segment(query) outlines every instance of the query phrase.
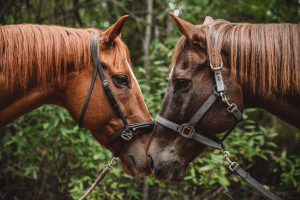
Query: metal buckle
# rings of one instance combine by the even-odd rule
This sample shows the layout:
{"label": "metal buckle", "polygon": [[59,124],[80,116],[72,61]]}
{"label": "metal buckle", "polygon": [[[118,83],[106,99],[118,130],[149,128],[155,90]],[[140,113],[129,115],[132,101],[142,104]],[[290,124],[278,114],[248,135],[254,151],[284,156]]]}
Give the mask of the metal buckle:
{"label": "metal buckle", "polygon": [[116,157],[112,157],[112,159],[110,163],[105,167],[107,167],[111,170],[114,163],[116,161],[120,158]]}
{"label": "metal buckle", "polygon": [[214,85],[213,90],[216,91],[216,92],[221,94],[222,93],[225,95],[227,91],[227,88],[224,84],[225,91],[219,92],[217,92],[216,87],[218,86]]}
{"label": "metal buckle", "polygon": [[132,133],[129,129],[128,132],[125,130],[124,130],[121,135],[121,137],[125,140],[130,140],[132,137]]}
{"label": "metal buckle", "polygon": [[[190,138],[191,133],[196,131],[193,129],[195,128],[190,128],[189,129],[188,124],[182,124],[184,125],[180,125],[183,127],[181,132],[180,133],[183,137]],[[185,129],[189,130],[189,133],[187,134],[184,133]]]}
{"label": "metal buckle", "polygon": [[235,162],[232,162],[229,167],[230,170],[233,171],[234,171],[232,166],[234,165],[238,166],[239,165]]}
{"label": "metal buckle", "polygon": [[229,169],[232,171],[234,171],[232,166],[236,165],[237,166],[239,165],[235,162],[232,162],[230,159],[230,153],[227,151],[223,151],[221,148],[221,151],[225,161],[227,161],[230,165],[229,164]]}
{"label": "metal buckle", "polygon": [[[220,54],[220,61],[219,59],[220,63],[220,67],[213,67],[212,62],[210,62],[210,66],[213,71],[216,71],[222,69],[223,66],[222,57]],[[215,61],[215,54],[213,57],[213,61]]]}
{"label": "metal buckle", "polygon": [[220,95],[224,103],[225,102],[226,103],[228,107],[227,110],[230,114],[232,109],[232,108],[237,107],[234,103],[230,104],[228,101],[226,96],[225,93],[221,92]]}
{"label": "metal buckle", "polygon": [[230,114],[232,109],[231,108],[237,107],[233,102],[227,109],[227,110]]}

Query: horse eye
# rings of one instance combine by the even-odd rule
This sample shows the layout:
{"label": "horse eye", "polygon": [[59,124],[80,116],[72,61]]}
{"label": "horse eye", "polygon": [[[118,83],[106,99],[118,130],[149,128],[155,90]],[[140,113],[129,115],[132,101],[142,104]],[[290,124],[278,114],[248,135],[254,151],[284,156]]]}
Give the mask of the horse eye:
{"label": "horse eye", "polygon": [[127,86],[128,84],[128,80],[126,76],[124,75],[120,75],[116,77],[116,80],[118,84]]}
{"label": "horse eye", "polygon": [[179,80],[177,83],[177,88],[180,89],[185,88],[189,85],[190,81],[186,80]]}

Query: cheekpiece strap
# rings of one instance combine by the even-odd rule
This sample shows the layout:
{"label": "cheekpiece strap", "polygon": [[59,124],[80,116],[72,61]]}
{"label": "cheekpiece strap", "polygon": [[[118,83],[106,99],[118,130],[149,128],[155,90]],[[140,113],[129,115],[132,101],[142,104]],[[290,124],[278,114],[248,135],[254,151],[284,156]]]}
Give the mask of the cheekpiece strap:
{"label": "cheekpiece strap", "polygon": [[199,109],[188,123],[189,127],[191,127],[193,128],[201,119],[211,107],[215,102],[219,96],[219,93],[214,90],[213,91],[213,92],[204,103]]}
{"label": "cheekpiece strap", "polygon": [[226,89],[225,86],[222,75],[221,70],[222,69],[214,71],[214,75],[216,86],[216,90],[219,94],[221,92],[225,92]]}

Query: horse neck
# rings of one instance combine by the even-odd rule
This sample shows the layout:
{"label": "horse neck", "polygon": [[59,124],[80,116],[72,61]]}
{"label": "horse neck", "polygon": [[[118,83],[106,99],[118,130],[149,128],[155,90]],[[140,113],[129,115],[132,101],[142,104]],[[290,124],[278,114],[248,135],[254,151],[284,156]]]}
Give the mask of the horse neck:
{"label": "horse neck", "polygon": [[235,29],[231,28],[234,26],[224,26],[222,32],[228,28],[222,39],[222,52],[229,55],[229,59],[225,63],[231,67],[231,75],[234,75],[243,90],[243,96],[244,108],[262,108],[286,122],[300,129],[300,125],[299,121],[300,117],[300,75],[300,64],[299,60],[300,54],[300,48],[298,44],[300,40],[299,29],[299,25],[287,24],[275,24],[257,25],[241,24]]}
{"label": "horse neck", "polygon": [[[25,92],[17,88],[12,91],[7,88],[2,88],[0,91],[0,99],[1,103],[0,108],[0,127],[4,126],[9,123],[23,115],[45,104],[53,104],[58,105],[62,107],[65,107],[64,97],[63,93],[64,89],[64,85],[58,86],[58,82],[53,82],[51,83],[47,83],[41,86],[37,84],[32,84]],[[5,85],[3,79],[0,80],[0,85]]]}
{"label": "horse neck", "polygon": [[299,118],[300,120],[300,94],[280,95],[282,94],[276,93],[265,95],[254,94],[249,90],[243,87],[243,107],[244,109],[249,108],[261,108],[265,110],[273,115],[290,124],[299,129],[300,129]]}
{"label": "horse neck", "polygon": [[[67,58],[61,56],[60,59],[50,62],[53,64],[43,65],[36,59],[32,59],[31,63],[26,66],[30,69],[30,77],[28,74],[28,81],[21,81],[17,80],[24,77],[14,77],[14,82],[8,84],[9,79],[4,70],[0,71],[0,85],[2,86],[0,90],[0,127],[1,127],[11,122],[21,116],[45,104],[54,104],[65,108],[66,106],[64,98],[64,93],[66,85],[66,80],[69,75],[86,67],[85,63],[77,60],[83,60],[86,53],[83,48],[74,49],[74,44],[69,43],[70,45],[67,54]],[[22,66],[16,62],[13,66],[7,61],[2,63],[2,65],[7,64],[10,68],[14,68],[14,70],[22,70]],[[43,80],[38,80],[42,70],[42,68],[49,70],[45,79]],[[44,53],[38,55],[44,58],[47,56],[47,51],[40,51]],[[55,63],[62,62],[62,67],[57,69]],[[35,55],[40,52],[31,52],[31,55]],[[10,54],[16,58],[15,54],[18,54],[14,52]],[[83,47],[78,42],[75,46]],[[4,58],[6,54],[3,54],[0,59]],[[24,57],[21,53],[20,57]],[[3,65],[1,69],[4,69]]]}

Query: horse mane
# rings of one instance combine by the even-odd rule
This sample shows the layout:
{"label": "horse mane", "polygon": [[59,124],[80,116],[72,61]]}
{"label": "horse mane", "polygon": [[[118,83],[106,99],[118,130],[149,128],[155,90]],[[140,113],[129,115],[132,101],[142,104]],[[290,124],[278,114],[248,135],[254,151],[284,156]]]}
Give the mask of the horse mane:
{"label": "horse mane", "polygon": [[[71,69],[77,71],[83,68],[89,67],[92,61],[91,48],[91,37],[94,32],[99,40],[99,29],[79,29],[56,26],[39,25],[29,24],[22,24],[20,25],[10,25],[0,26],[0,71],[5,78],[6,86],[12,91],[15,86],[17,86],[25,91],[31,81],[35,81],[40,85],[45,85],[45,83],[53,83],[54,79],[58,80],[60,85],[65,82],[67,71],[67,64],[71,62],[75,66]],[[114,56],[116,66],[120,66],[120,64],[126,60],[129,53],[122,40],[118,37],[113,44],[115,56]]]}
{"label": "horse mane", "polygon": [[[231,72],[231,78],[237,78],[240,84],[251,90],[255,94],[266,95],[276,93],[283,95],[288,94],[295,94],[300,92],[300,33],[300,26],[296,24],[260,24],[238,23],[232,23],[222,20],[217,20],[207,25],[200,25],[196,26],[205,30],[208,55],[211,60],[215,52],[217,64],[219,61],[219,54],[222,52],[229,57]],[[171,66],[174,65],[180,53],[189,42],[183,35],[177,43],[173,53]],[[215,44],[213,45],[212,36],[215,31]]]}

